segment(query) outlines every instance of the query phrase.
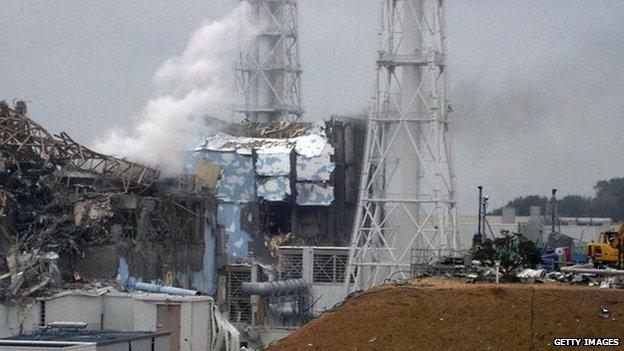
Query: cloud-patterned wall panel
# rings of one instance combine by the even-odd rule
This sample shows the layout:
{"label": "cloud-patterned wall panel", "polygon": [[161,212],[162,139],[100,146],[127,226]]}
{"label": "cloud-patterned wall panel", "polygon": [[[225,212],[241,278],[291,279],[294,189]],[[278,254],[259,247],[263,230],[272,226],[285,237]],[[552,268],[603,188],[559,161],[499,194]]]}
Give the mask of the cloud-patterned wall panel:
{"label": "cloud-patterned wall panel", "polygon": [[218,205],[218,224],[224,228],[224,231],[227,236],[226,252],[232,261],[245,261],[248,256],[248,250],[249,242],[251,239],[250,235],[242,229],[241,222],[241,216],[243,204],[231,203],[222,203]]}
{"label": "cloud-patterned wall panel", "polygon": [[251,156],[242,155],[232,152],[206,151],[202,151],[201,155],[211,162],[216,164],[221,167],[221,171],[220,178],[217,184],[216,197],[222,201],[243,203],[255,201],[255,175]]}
{"label": "cloud-patterned wall panel", "polygon": [[301,206],[329,206],[333,202],[334,198],[333,186],[324,186],[319,184],[311,183],[297,183],[296,187],[297,191],[297,196],[296,203]]}
{"label": "cloud-patterned wall panel", "polygon": [[256,167],[256,171],[257,175],[262,176],[287,176],[291,173],[290,160],[290,153],[272,154],[268,154],[258,153],[257,156]]}
{"label": "cloud-patterned wall panel", "polygon": [[257,180],[257,191],[258,197],[263,198],[268,201],[286,201],[287,196],[291,194],[290,181],[288,177],[269,177],[265,178],[261,178]]}

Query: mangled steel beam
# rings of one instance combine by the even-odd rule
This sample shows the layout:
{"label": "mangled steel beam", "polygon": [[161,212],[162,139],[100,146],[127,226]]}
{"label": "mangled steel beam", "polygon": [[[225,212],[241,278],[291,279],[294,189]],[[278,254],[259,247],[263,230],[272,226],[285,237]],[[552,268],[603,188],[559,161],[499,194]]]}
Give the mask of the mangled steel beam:
{"label": "mangled steel beam", "polygon": [[42,163],[47,166],[64,170],[83,172],[96,175],[113,183],[120,185],[125,192],[135,188],[147,188],[159,177],[159,172],[147,166],[121,159],[101,154],[82,146],[65,133],[54,136],[39,124],[26,117],[26,104],[18,100],[15,109],[11,109],[4,100],[0,104],[0,151],[3,157],[15,160]]}
{"label": "mangled steel beam", "polygon": [[159,172],[149,167],[133,162],[104,155],[91,150],[73,141],[65,132],[56,136],[58,140],[57,144],[62,153],[66,158],[66,166],[71,169],[82,171],[98,175],[108,180],[120,182],[126,192],[132,188],[139,187],[148,187],[158,178]]}

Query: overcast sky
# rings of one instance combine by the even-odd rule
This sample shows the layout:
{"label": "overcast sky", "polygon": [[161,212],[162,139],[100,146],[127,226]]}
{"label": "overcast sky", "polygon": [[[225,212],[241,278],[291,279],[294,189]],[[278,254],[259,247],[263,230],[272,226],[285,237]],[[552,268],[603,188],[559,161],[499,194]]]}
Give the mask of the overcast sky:
{"label": "overcast sky", "polygon": [[[482,183],[497,206],[516,196],[535,193],[547,195],[552,187],[558,187],[562,195],[571,193],[592,194],[592,186],[597,180],[624,175],[624,1],[479,1],[457,0],[447,2],[448,54],[450,69],[451,102],[453,106],[452,131],[461,212],[474,212],[475,187]],[[65,131],[89,145],[113,128],[129,128],[155,93],[152,77],[163,62],[183,51],[191,34],[205,22],[222,17],[236,5],[236,0],[170,1],[140,0],[116,1],[48,1],[0,0],[0,99],[20,98],[29,101],[30,116],[54,132]],[[378,0],[299,0],[299,9],[305,119],[321,119],[333,114],[347,114],[365,111],[372,95],[378,18]]]}

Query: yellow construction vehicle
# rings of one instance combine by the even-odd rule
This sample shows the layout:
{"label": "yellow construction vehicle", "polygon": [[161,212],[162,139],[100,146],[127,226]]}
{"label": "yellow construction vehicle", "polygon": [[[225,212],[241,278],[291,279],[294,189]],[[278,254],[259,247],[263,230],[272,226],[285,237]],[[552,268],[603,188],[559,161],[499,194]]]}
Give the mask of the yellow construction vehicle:
{"label": "yellow construction vehicle", "polygon": [[586,253],[591,260],[596,264],[601,264],[615,266],[621,269],[624,269],[624,222],[618,226],[613,226],[601,233],[599,242],[590,241],[586,247]]}

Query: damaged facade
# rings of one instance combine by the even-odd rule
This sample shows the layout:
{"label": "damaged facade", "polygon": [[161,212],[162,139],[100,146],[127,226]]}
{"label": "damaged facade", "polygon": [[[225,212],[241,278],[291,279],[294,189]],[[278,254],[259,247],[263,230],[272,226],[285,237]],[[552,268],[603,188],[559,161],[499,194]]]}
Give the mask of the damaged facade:
{"label": "damaged facade", "polygon": [[[203,188],[192,176],[157,181],[160,172],[146,166],[97,153],[76,143],[65,133],[55,136],[27,117],[25,104],[18,102],[13,110],[3,102],[0,111],[0,152],[2,156],[1,189],[2,232],[0,247],[6,259],[0,263],[3,272],[9,272],[0,283],[10,287],[2,290],[2,299],[19,299],[55,282],[57,289],[62,282],[84,282],[90,279],[114,279],[119,261],[123,256],[130,262],[133,275],[148,281],[158,279],[183,287],[197,286],[204,291],[214,290],[214,284],[205,268],[211,269],[214,265],[206,263],[204,232],[215,223],[208,217],[210,204]],[[40,264],[41,257],[48,257],[45,265]]]}
{"label": "damaged facade", "polygon": [[[357,199],[358,178],[365,128],[361,121],[335,117],[323,124],[277,122],[273,123],[248,122],[209,136],[194,152],[187,155],[187,170],[194,170],[198,178],[210,179],[217,204],[217,245],[224,254],[218,256],[219,288],[217,294],[219,301],[224,301],[227,315],[243,332],[242,338],[252,345],[261,345],[272,338],[271,332],[279,333],[279,328],[298,325],[307,320],[305,316],[294,317],[291,311],[281,316],[275,311],[283,311],[284,299],[296,300],[295,296],[274,299],[250,296],[244,293],[242,287],[245,283],[307,278],[301,275],[289,276],[281,272],[282,246],[301,247],[334,247],[347,245],[351,233],[353,213]],[[312,279],[304,279],[310,286],[308,293],[312,299],[319,299],[319,290]],[[334,291],[341,282],[333,281],[320,295],[335,294],[338,301],[342,296]],[[304,308],[309,316],[322,310],[318,305]],[[297,303],[295,308],[300,314],[302,305]],[[321,300],[333,300],[325,296]]]}
{"label": "damaged facade", "polygon": [[[216,182],[215,196],[218,202],[217,218],[219,226],[224,228],[227,255],[231,263],[243,262],[266,261],[271,254],[266,250],[276,241],[272,239],[278,236],[292,243],[305,244],[332,244],[344,241],[345,236],[335,237],[334,230],[348,231],[349,227],[337,228],[336,219],[330,216],[335,200],[333,175],[336,168],[335,149],[321,126],[300,123],[287,137],[281,138],[249,136],[233,136],[221,133],[208,137],[205,142],[196,149],[190,161],[195,168],[202,163],[204,169],[219,169],[219,178]],[[245,126],[244,130],[259,130],[270,126],[256,124]]]}
{"label": "damaged facade", "polygon": [[[276,310],[272,303],[291,303],[297,299],[289,295],[279,299],[254,297],[242,293],[243,282],[275,281],[281,278],[278,261],[281,246],[343,246],[348,244],[356,200],[365,127],[362,121],[335,117],[322,124],[277,122],[232,124],[208,137],[196,149],[185,154],[185,172],[176,178],[160,179],[158,171],[146,166],[97,153],[76,143],[66,134],[53,135],[26,116],[26,105],[20,101],[13,109],[5,103],[0,104],[0,125],[1,184],[0,194],[1,228],[0,297],[6,305],[51,295],[70,287],[115,285],[120,268],[127,264],[129,276],[136,280],[194,290],[214,297],[227,318],[243,327],[252,323],[252,315],[262,315],[261,311]],[[265,320],[285,325],[294,323],[280,317]],[[253,325],[264,325],[262,318],[255,318]]]}

